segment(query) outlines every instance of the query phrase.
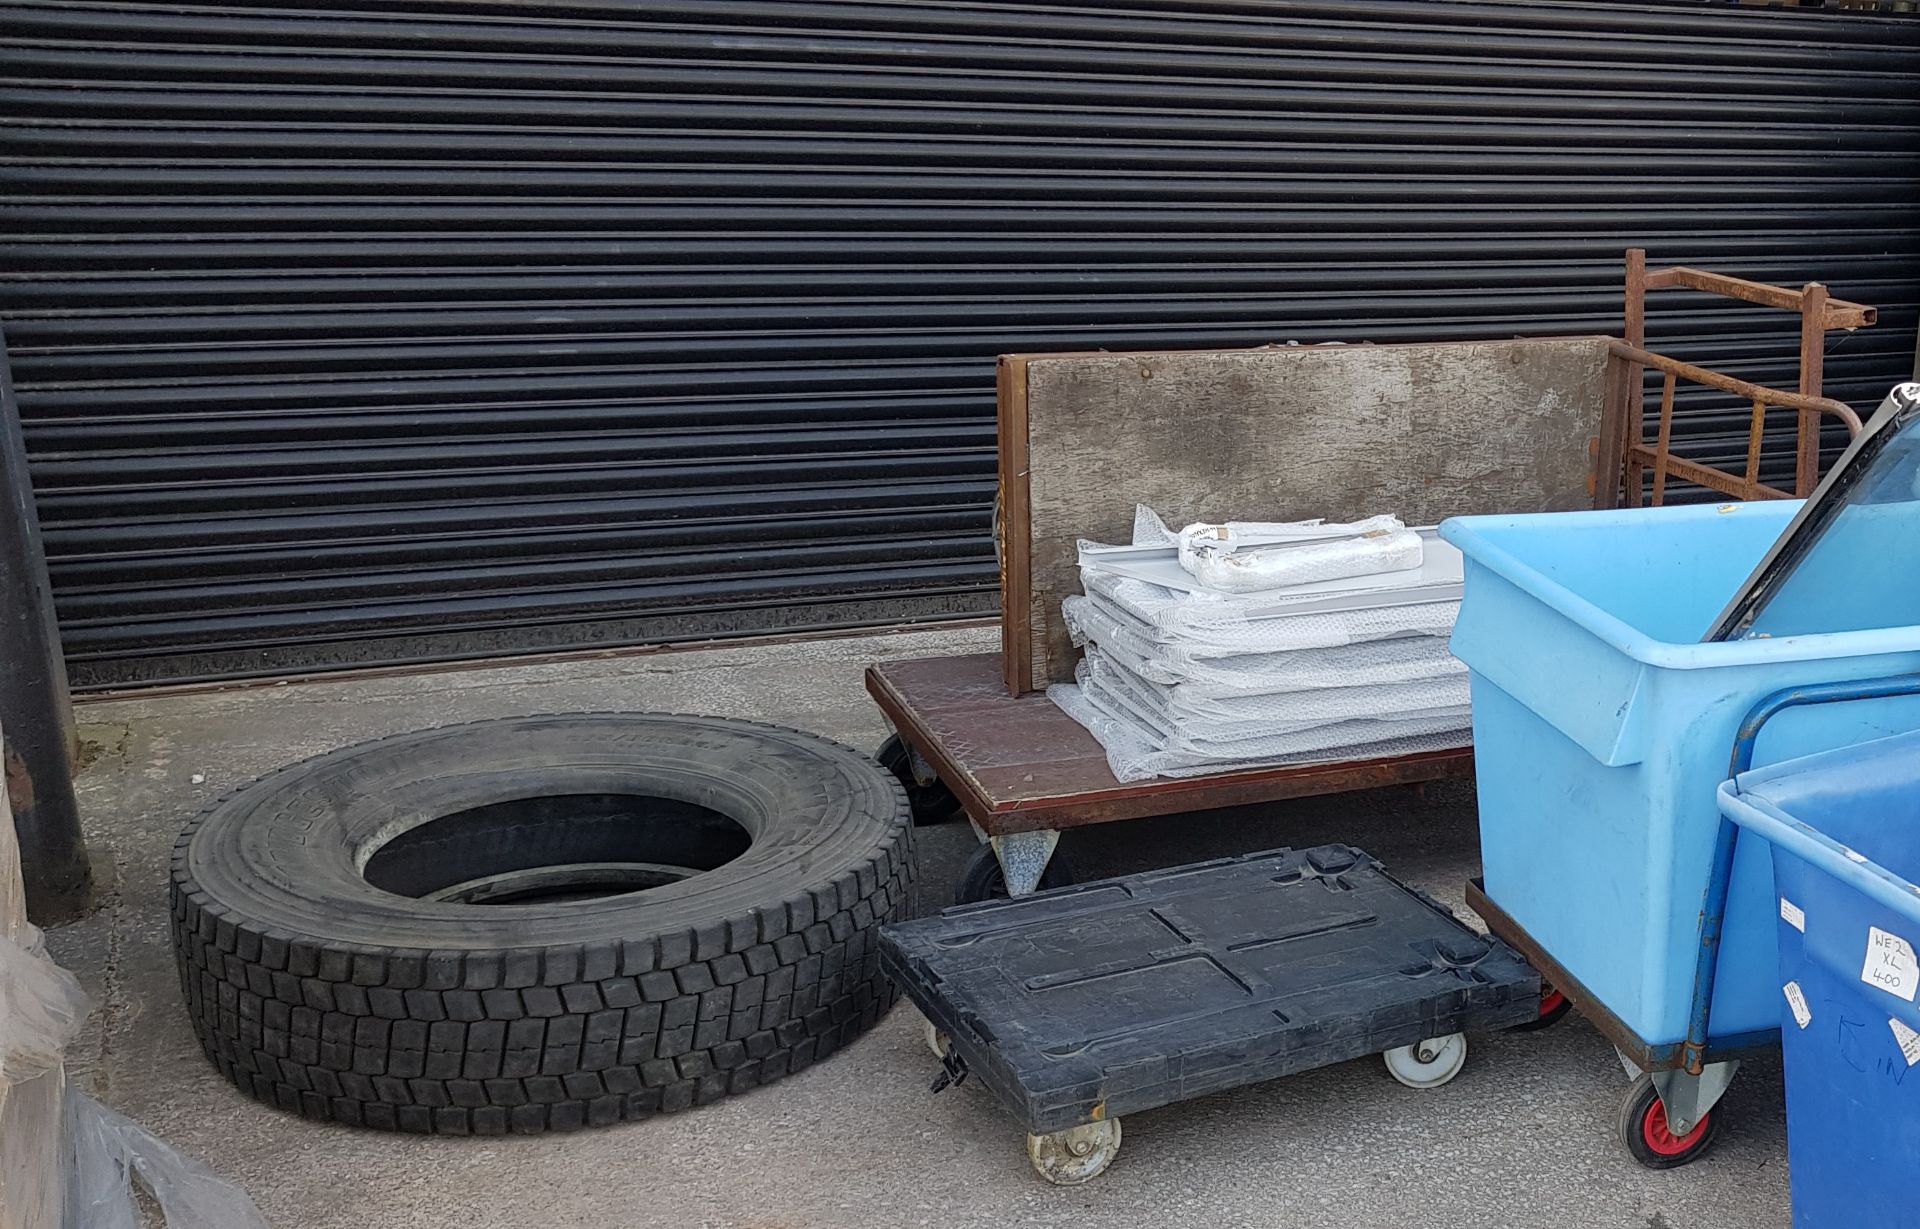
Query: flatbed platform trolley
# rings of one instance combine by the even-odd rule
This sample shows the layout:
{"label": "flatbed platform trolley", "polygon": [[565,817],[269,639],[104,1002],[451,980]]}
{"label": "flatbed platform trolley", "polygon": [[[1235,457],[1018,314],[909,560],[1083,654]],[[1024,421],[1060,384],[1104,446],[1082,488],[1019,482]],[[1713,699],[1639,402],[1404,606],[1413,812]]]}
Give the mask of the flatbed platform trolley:
{"label": "flatbed platform trolley", "polygon": [[1086,825],[1395,785],[1416,785],[1471,773],[1474,758],[1469,745],[1366,760],[1283,766],[1123,784],[1111,774],[1104,750],[1088,731],[1040,692],[1011,696],[1003,685],[999,653],[878,662],[866,670],[867,691],[897,732],[879,747],[875,757],[902,781],[919,825],[967,819],[981,840],[955,886],[955,900],[966,904],[1073,883],[1071,868],[1054,854],[1062,830]]}
{"label": "flatbed platform trolley", "polygon": [[1542,1019],[1540,977],[1506,944],[1470,930],[1435,901],[1395,880],[1362,851],[1341,844],[1244,855],[969,906],[882,929],[883,965],[926,1017],[928,1041],[942,1065],[933,1089],[977,1078],[1027,1130],[1027,1155],[1042,1178],[1061,1186],[1086,1182],[1105,1170],[1119,1150],[1122,1117],[1174,1102],[1377,1053],[1394,1079],[1417,1090],[1449,1083],[1467,1060],[1469,1032],[1531,1025]]}

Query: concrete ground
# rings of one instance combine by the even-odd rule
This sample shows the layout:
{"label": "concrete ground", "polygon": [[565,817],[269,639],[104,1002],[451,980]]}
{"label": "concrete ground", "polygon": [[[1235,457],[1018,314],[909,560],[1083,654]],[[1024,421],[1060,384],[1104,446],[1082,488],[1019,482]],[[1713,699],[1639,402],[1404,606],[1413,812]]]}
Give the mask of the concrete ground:
{"label": "concrete ground", "polygon": [[[689,1229],[897,1229],[902,1226],[1104,1225],[1377,1229],[1416,1227],[1762,1229],[1787,1223],[1784,1129],[1778,1065],[1750,1066],[1727,1095],[1723,1140],[1712,1157],[1688,1169],[1654,1174],[1628,1160],[1612,1131],[1625,1080],[1609,1044],[1577,1017],[1544,1034],[1474,1037],[1467,1069],[1447,1088],[1419,1093],[1394,1083],[1369,1059],[1128,1117],[1119,1161],[1085,1188],[1048,1188],[1029,1171],[1018,1129],[977,1086],[928,1096],[933,1067],[911,1007],[900,1007],[852,1048],[786,1082],[703,1109],[601,1131],[533,1138],[469,1139],[387,1135],[307,1122],[258,1105],[227,1086],[199,1054],[178,998],[166,927],[165,858],[186,817],[216,795],[289,761],[387,733],[476,718],[566,710],[665,710],[742,716],[789,724],[870,748],[887,732],[860,685],[861,669],[875,658],[991,650],[992,632],[911,633],[94,702],[81,707],[82,732],[98,749],[79,786],[106,900],[96,916],[52,935],[54,953],[83,977],[99,1006],[71,1058],[84,1086],[249,1190],[277,1229],[685,1227]],[[1452,786],[1420,796],[1405,788],[1070,832],[1061,847],[1083,879],[1288,844],[1346,841],[1368,849],[1404,878],[1454,903],[1477,861],[1472,791]],[[943,899],[972,840],[963,824],[923,830],[923,878],[930,901]]]}

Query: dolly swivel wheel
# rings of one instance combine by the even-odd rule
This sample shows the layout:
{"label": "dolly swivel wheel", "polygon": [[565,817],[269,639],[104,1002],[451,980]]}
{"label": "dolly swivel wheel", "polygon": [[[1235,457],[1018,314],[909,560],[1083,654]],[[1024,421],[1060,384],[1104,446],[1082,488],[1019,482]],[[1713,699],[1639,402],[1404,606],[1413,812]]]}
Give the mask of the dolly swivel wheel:
{"label": "dolly swivel wheel", "polygon": [[1389,1074],[1403,1085],[1419,1089],[1435,1088],[1450,1082],[1463,1067],[1467,1056],[1467,1042],[1464,1033],[1454,1033],[1385,1051],[1382,1056]]}
{"label": "dolly swivel wheel", "polygon": [[1648,1168],[1662,1170],[1690,1164],[1708,1151],[1717,1139],[1720,1123],[1718,1113],[1710,1109],[1684,1137],[1672,1133],[1666,1111],[1649,1076],[1641,1073],[1631,1084],[1622,1103],[1618,1125],[1621,1141],[1635,1161]]}
{"label": "dolly swivel wheel", "polygon": [[945,1061],[951,1050],[950,1039],[931,1020],[923,1017],[921,1022],[923,1027],[923,1038],[927,1046],[936,1058]]}
{"label": "dolly swivel wheel", "polygon": [[1044,1180],[1054,1185],[1073,1186],[1088,1182],[1106,1170],[1117,1154],[1121,1141],[1121,1126],[1118,1119],[1108,1119],[1046,1134],[1028,1134],[1026,1151],[1035,1170]]}

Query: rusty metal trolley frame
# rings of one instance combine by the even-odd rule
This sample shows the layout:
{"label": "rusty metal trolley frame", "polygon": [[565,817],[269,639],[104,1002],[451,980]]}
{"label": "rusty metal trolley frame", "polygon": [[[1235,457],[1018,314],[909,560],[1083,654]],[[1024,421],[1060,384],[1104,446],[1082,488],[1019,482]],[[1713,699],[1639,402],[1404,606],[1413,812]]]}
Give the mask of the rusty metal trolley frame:
{"label": "rusty metal trolley frame", "polygon": [[[1821,397],[1826,333],[1869,326],[1877,322],[1877,308],[1830,297],[1824,284],[1810,283],[1795,291],[1686,267],[1646,270],[1644,249],[1629,249],[1626,256],[1624,341],[1614,352],[1629,363],[1614,391],[1628,400],[1608,416],[1619,432],[1614,440],[1601,440],[1601,465],[1618,467],[1623,480],[1617,489],[1596,495],[1618,494],[1630,506],[1641,505],[1645,471],[1652,469],[1651,505],[1662,505],[1668,474],[1739,499],[1807,497],[1819,479],[1821,415],[1837,416],[1854,436],[1863,428],[1858,416],[1845,404]],[[1800,316],[1797,394],[1791,397],[1645,351],[1645,297],[1648,289],[1685,288],[1793,311]],[[1671,455],[1670,443],[1677,378],[1748,398],[1752,406],[1744,473],[1737,475]],[[1790,492],[1762,484],[1758,480],[1766,412],[1775,407],[1797,411],[1794,491]],[[1664,373],[1655,440],[1650,445],[1644,436],[1643,367]]]}
{"label": "rusty metal trolley frame", "polygon": [[[1272,767],[1124,784],[1113,778],[1097,740],[1040,693],[1010,694],[1001,653],[881,662],[865,672],[868,692],[896,732],[879,755],[914,794],[917,819],[931,823],[963,812],[985,844],[962,882],[962,900],[999,892],[1021,896],[1041,886],[1061,830],[1092,824],[1435,780],[1471,773],[1471,746],[1383,758]],[[1798,416],[1795,491],[1807,492],[1817,478],[1820,421],[1830,415],[1857,434],[1861,422],[1848,405],[1820,396],[1820,346],[1826,331],[1872,324],[1876,309],[1829,297],[1818,283],[1793,291],[1687,268],[1645,269],[1643,251],[1628,252],[1626,339],[1608,339],[1607,392],[1589,481],[1595,508],[1638,506],[1651,469],[1651,503],[1664,501],[1668,475],[1741,499],[1792,497],[1793,493],[1759,483],[1758,474],[1768,410],[1785,410]],[[1798,311],[1802,318],[1800,392],[1772,389],[1643,349],[1645,290],[1673,285]],[[1671,455],[1672,404],[1680,381],[1746,399],[1752,406],[1744,472],[1737,474]],[[1645,439],[1643,373],[1662,373],[1656,438]],[[1672,1069],[1702,1061],[1637,1045],[1630,1055],[1646,1069]],[[1591,1003],[1543,951],[1525,950],[1549,980]],[[1478,893],[1472,903],[1499,933],[1500,912]],[[1637,1041],[1618,1028],[1616,1042]]]}

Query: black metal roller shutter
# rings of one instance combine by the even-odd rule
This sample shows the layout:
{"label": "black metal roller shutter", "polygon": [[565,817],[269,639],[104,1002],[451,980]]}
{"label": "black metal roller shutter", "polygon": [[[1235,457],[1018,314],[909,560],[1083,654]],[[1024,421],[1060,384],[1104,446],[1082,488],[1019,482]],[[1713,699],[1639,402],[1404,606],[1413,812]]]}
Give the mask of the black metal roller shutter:
{"label": "black metal roller shutter", "polygon": [[[1827,389],[1865,408],[1910,369],[1920,276],[1920,23],[1704,4],[1469,3],[1464,0],[1161,0],[1091,4],[332,0],[181,3],[0,3],[0,289],[67,648],[77,686],[216,677],[949,616],[992,608],[992,357],[1003,350],[1451,338],[1617,329],[1621,249],[1789,284],[1815,277],[1883,311],[1880,327],[1834,341]],[[1790,381],[1791,325],[1764,312],[1683,296],[1655,298],[1654,344],[1753,378]],[[1744,411],[1689,401],[1681,432],[1694,456],[1728,458]]]}

